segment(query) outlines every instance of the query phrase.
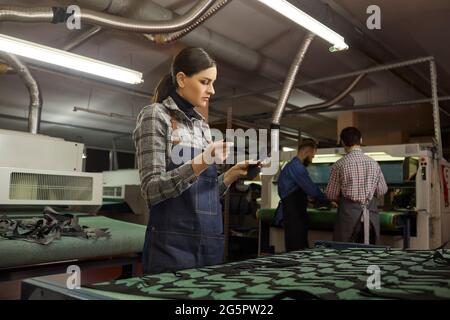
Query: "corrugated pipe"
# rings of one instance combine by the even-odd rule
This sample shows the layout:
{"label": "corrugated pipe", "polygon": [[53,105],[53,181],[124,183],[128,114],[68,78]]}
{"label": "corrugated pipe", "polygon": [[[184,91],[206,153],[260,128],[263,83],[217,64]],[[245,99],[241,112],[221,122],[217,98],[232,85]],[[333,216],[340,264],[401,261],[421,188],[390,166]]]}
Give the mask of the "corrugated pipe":
{"label": "corrugated pipe", "polygon": [[25,84],[29,92],[30,100],[29,110],[28,125],[28,131],[33,134],[38,134],[40,129],[40,123],[42,107],[42,96],[37,82],[25,64],[20,61],[16,56],[0,51],[0,57],[10,65],[17,73],[21,77]]}
{"label": "corrugated pipe", "polygon": [[289,97],[297,75],[302,62],[303,62],[304,58],[309,47],[315,36],[315,34],[308,32],[299,48],[297,53],[292,63],[283,86],[283,90],[281,91],[279,100],[275,111],[274,112],[272,120],[272,128],[279,128],[280,120]]}
{"label": "corrugated pipe", "polygon": [[150,22],[140,21],[135,21],[131,19],[120,17],[105,13],[95,11],[88,9],[82,9],[78,12],[68,13],[67,8],[59,7],[46,7],[31,8],[16,6],[6,6],[0,7],[0,21],[37,22],[65,23],[74,15],[74,19],[80,19],[81,23],[94,25],[124,31],[140,33],[168,33],[182,30],[190,25],[202,16],[213,4],[215,0],[199,0],[187,13],[182,16],[177,17],[170,21],[154,21]]}
{"label": "corrugated pipe", "polygon": [[[221,59],[247,71],[257,72],[260,75],[270,80],[278,82],[285,78],[288,70],[285,66],[260,54],[260,53],[226,37],[210,30],[202,26],[197,26],[196,32],[188,32],[181,40],[189,46],[196,47],[202,47],[210,53],[216,58]],[[158,21],[158,23],[170,23],[186,16],[186,15],[179,17],[171,11],[149,0],[145,1],[127,0],[74,0],[80,7],[98,11],[104,11],[109,13],[108,17],[119,18],[118,16],[125,16],[129,18],[125,21]],[[14,11],[14,14],[6,14],[6,6],[0,6],[0,21],[2,21],[2,10],[4,16],[10,21],[17,21],[18,17],[25,12],[34,12],[33,8],[15,7],[20,9]],[[203,21],[218,11],[213,9],[225,5],[217,1],[213,7],[209,7],[204,13],[204,15],[198,15],[199,19],[192,19],[192,22]],[[154,34],[173,33],[171,36],[178,36],[175,31],[165,31],[163,32],[154,32]],[[53,18],[53,14],[51,11],[46,20],[41,19],[41,21],[52,22]],[[347,96],[347,105],[352,105],[354,100]],[[187,27],[176,30],[183,32]],[[62,6],[68,3],[61,1]]]}
{"label": "corrugated pipe", "polygon": [[[288,69],[284,65],[264,56],[255,50],[249,48],[243,44],[210,30],[201,24],[196,30],[185,35],[181,40],[185,44],[192,47],[202,47],[216,58],[225,61],[246,71],[256,72],[261,76],[274,81],[279,82],[285,79]],[[94,10],[104,11],[105,10],[112,14],[124,16],[138,20],[150,21],[163,19],[164,20],[172,20],[177,15],[170,10],[149,0],[148,1],[128,0],[77,0],[76,3]]]}
{"label": "corrugated pipe", "polygon": [[279,165],[279,156],[278,156],[280,145],[280,122],[282,115],[290,96],[292,88],[294,87],[295,80],[301,65],[312,41],[316,38],[314,33],[308,32],[304,38],[292,62],[285,80],[283,86],[275,111],[274,111],[270,127],[270,150],[267,151],[271,158],[271,168],[274,169]]}
{"label": "corrugated pipe", "polygon": [[54,9],[51,7],[30,7],[32,8],[17,6],[0,6],[0,21],[10,21],[30,23],[53,23],[54,15]]}
{"label": "corrugated pipe", "polygon": [[198,19],[192,24],[184,29],[180,31],[168,34],[157,34],[159,35],[144,34],[145,37],[151,41],[155,42],[159,44],[168,43],[175,41],[181,38],[185,35],[197,28],[198,26],[210,18],[221,9],[233,0],[222,0],[213,5],[205,14]]}

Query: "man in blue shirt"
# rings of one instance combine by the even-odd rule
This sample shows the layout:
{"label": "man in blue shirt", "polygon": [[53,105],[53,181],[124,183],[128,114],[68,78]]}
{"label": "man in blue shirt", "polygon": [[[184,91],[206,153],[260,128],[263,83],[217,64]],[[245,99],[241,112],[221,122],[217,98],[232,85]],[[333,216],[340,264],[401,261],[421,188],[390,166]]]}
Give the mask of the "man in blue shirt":
{"label": "man in blue shirt", "polygon": [[304,139],[299,146],[297,155],[282,169],[278,179],[278,192],[281,199],[277,209],[277,221],[283,219],[285,235],[285,242],[286,252],[291,251],[309,248],[308,239],[308,227],[309,217],[307,213],[308,196],[313,198],[322,203],[329,203],[326,197],[323,193],[312,181],[306,168],[312,161],[317,151],[317,143],[311,139]]}

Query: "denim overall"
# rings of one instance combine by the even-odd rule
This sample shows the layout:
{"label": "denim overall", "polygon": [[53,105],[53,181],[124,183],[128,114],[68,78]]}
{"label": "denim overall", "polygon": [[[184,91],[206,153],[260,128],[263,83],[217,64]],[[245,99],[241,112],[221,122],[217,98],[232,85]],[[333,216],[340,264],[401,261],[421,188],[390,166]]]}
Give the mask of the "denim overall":
{"label": "denim overall", "polygon": [[[224,245],[222,210],[219,198],[219,190],[216,165],[212,164],[201,174],[193,185],[177,197],[167,199],[151,207],[148,226],[146,232],[143,256],[143,272],[148,273],[158,273],[223,263]],[[181,152],[189,152],[191,160],[200,151],[190,147],[185,147]],[[178,166],[170,162],[167,171],[174,170]]]}

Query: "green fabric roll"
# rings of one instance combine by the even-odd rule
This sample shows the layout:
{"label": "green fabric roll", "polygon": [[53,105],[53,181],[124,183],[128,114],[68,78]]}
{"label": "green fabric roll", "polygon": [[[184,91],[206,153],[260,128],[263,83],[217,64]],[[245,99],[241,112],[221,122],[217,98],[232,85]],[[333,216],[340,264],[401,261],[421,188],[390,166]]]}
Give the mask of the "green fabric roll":
{"label": "green fabric roll", "polygon": [[98,228],[108,228],[110,232],[111,237],[107,239],[100,239],[94,240],[71,237],[62,237],[45,246],[39,244],[17,240],[0,239],[0,268],[14,267],[66,260],[72,260],[76,259],[80,260],[98,257],[103,257],[142,252],[143,245],[144,245],[146,226],[116,220],[102,216],[91,216],[89,217],[79,217],[79,225],[86,226]]}
{"label": "green fabric roll", "polygon": [[333,230],[336,219],[337,211],[336,209],[324,210],[312,209],[308,209],[307,211],[309,215],[310,219],[310,227],[315,229],[326,230]]}
{"label": "green fabric roll", "polygon": [[262,208],[258,210],[257,209],[256,215],[257,219],[264,221],[272,222],[274,220],[276,209],[270,208]]}
{"label": "green fabric roll", "polygon": [[385,232],[386,231],[390,231],[392,232],[397,231],[395,218],[399,215],[403,215],[405,213],[397,212],[381,212],[379,213],[380,227],[381,231]]}
{"label": "green fabric roll", "polygon": [[[333,230],[336,219],[337,209],[323,210],[309,208],[307,209],[310,219],[310,229],[327,230]],[[396,218],[401,215],[405,214],[404,212],[384,211],[379,212],[381,232],[393,232],[397,231],[396,224]],[[263,221],[270,222],[274,222],[275,215],[276,209],[270,208],[266,208],[262,209],[259,209],[256,214],[257,218]]]}

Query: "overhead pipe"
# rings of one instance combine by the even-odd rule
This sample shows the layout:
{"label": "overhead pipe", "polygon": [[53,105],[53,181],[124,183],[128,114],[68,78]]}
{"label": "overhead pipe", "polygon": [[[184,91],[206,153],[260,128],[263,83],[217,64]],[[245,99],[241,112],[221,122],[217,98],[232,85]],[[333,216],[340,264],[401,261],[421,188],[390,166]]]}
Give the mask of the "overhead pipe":
{"label": "overhead pipe", "polygon": [[[323,113],[343,111],[358,111],[372,109],[390,107],[390,106],[397,107],[408,106],[416,104],[427,103],[433,103],[433,98],[423,98],[425,99],[404,100],[396,101],[392,101],[377,103],[366,104],[351,106],[345,106],[334,108],[330,108],[323,110],[319,109],[311,110],[301,110],[295,114],[306,114]],[[443,96],[438,98],[438,101],[450,101],[450,96]],[[446,115],[450,116],[450,113],[440,107],[440,111]]]}
{"label": "overhead pipe", "polygon": [[215,14],[226,5],[233,0],[221,0],[212,6],[207,12],[191,25],[180,31],[168,34],[160,34],[156,35],[148,34],[144,34],[145,37],[151,41],[155,42],[159,44],[164,44],[172,42],[177,40],[181,38],[195,29]]}
{"label": "overhead pipe", "polygon": [[[202,47],[216,58],[230,63],[244,70],[257,72],[264,77],[280,80],[285,78],[287,70],[284,66],[274,61],[263,56],[258,52],[249,48],[242,44],[210,30],[203,26],[199,26],[196,30],[185,35],[180,41],[189,46],[196,47]],[[174,12],[151,1],[119,0],[77,0],[77,4],[96,10],[108,10],[109,13],[126,16],[131,19],[146,21],[151,21],[163,19],[170,20],[177,16]]]}
{"label": "overhead pipe", "polygon": [[[187,13],[182,16],[177,17],[170,21],[155,21],[149,22],[139,21],[135,21],[131,19],[120,17],[87,9],[82,9],[79,17],[83,23],[90,24],[123,31],[142,33],[167,33],[181,30],[189,26],[204,14],[211,6],[214,2],[214,0],[199,0]],[[75,13],[75,17],[77,17],[77,13]]]}
{"label": "overhead pipe", "polygon": [[[78,12],[73,13],[75,19],[79,19],[82,23],[124,31],[140,33],[168,33],[182,30],[194,22],[199,18],[211,7],[215,0],[199,0],[189,11],[182,16],[177,17],[170,21],[151,21],[153,22],[138,21],[88,9],[83,9]],[[62,7],[38,7],[0,6],[0,21],[35,22],[60,23],[65,23],[70,18],[72,14],[68,13],[66,8]]]}
{"label": "overhead pipe", "polygon": [[367,74],[359,74],[350,84],[350,85],[339,94],[335,97],[327,101],[315,104],[308,105],[304,107],[298,108],[297,110],[293,110],[285,112],[285,115],[295,114],[312,110],[326,110],[342,101],[356,86],[366,75]]}
{"label": "overhead pipe", "polygon": [[129,116],[116,113],[109,113],[96,110],[92,110],[75,106],[73,109],[73,112],[77,112],[79,111],[94,114],[108,117],[113,118],[130,121],[132,122],[136,122],[136,118],[134,117]]}
{"label": "overhead pipe", "polygon": [[52,7],[32,7],[12,6],[8,6],[2,5],[0,8],[0,22],[5,21],[10,21],[28,23],[53,23],[54,15],[54,11]]}
{"label": "overhead pipe", "polygon": [[[202,47],[215,57],[221,59],[241,68],[248,71],[254,71],[267,78],[277,79],[277,82],[284,78],[287,72],[287,68],[271,59],[266,58],[258,52],[249,48],[242,44],[210,30],[203,26],[199,26],[195,31],[188,34],[181,39],[182,42],[190,46],[197,47]],[[109,6],[106,1],[98,0],[78,0],[77,2],[93,9],[104,10],[109,7],[108,12],[113,14],[124,15],[130,18],[140,20],[172,19],[177,15],[170,10],[151,1],[115,0],[109,1]]]}
{"label": "overhead pipe", "polygon": [[[358,76],[361,74],[365,74],[383,71],[391,70],[391,69],[409,66],[426,62],[433,60],[433,57],[427,56],[429,57],[422,57],[415,59],[402,61],[400,62],[375,66],[364,69],[351,72],[315,79],[300,82],[296,84],[296,87],[299,88],[316,84],[321,84],[327,82],[336,80],[340,80],[346,78]],[[226,97],[219,97],[215,100],[225,101],[224,100],[240,98],[257,94],[263,94],[280,90],[280,86],[274,86],[258,90],[249,91]]]}
{"label": "overhead pipe", "polygon": [[28,122],[28,131],[33,134],[39,134],[42,106],[42,97],[39,86],[37,82],[25,64],[20,61],[16,56],[5,52],[0,52],[0,57],[4,60],[13,68],[23,81],[29,92],[30,100]]}
{"label": "overhead pipe", "polygon": [[[198,32],[188,34],[184,39],[190,38],[191,45],[203,46],[206,50],[210,51],[217,56],[217,52],[225,60],[230,61],[246,69],[258,70],[260,74],[267,78],[277,82],[284,77],[286,73],[284,68],[273,61],[264,57],[257,52],[217,34],[213,33],[205,28],[198,28]],[[112,0],[107,3],[104,1],[93,1],[92,5],[98,5],[102,2],[102,5],[108,5],[100,9],[104,10],[108,8],[124,12],[126,7],[132,3],[131,1],[116,1]],[[165,15],[164,12],[153,10],[139,10],[138,6],[134,12],[144,18],[150,18],[146,15],[156,15],[153,19],[161,18],[162,16],[174,16],[171,11],[161,7],[162,9],[166,10]],[[141,3],[142,7],[150,5],[157,8],[156,4]],[[90,13],[89,9],[84,9],[81,15],[83,19],[83,14]],[[77,1],[82,4],[87,4],[91,1]],[[216,4],[218,9],[224,2]],[[207,18],[210,13],[206,13],[203,18]],[[103,15],[103,13],[98,13],[98,17]],[[197,44],[198,39],[203,43]],[[170,20],[174,22],[177,18]],[[204,46],[206,40],[208,45]],[[114,17],[120,19],[125,19],[118,17]],[[167,21],[163,21],[162,23],[167,23]],[[130,21],[129,18],[124,20]],[[82,21],[86,22],[86,18]],[[216,12],[211,10],[211,13]],[[202,18],[197,21],[202,21]],[[215,6],[211,9],[217,8]]]}
{"label": "overhead pipe", "polygon": [[428,62],[433,60],[434,58],[430,56],[425,57],[419,57],[419,58],[392,63],[374,66],[356,71],[330,76],[312,80],[299,83],[299,85],[309,85],[322,83],[335,80],[340,80],[346,78],[357,76],[362,74],[366,74],[378,72],[391,70],[392,69],[404,67],[422,63]]}
{"label": "overhead pipe", "polygon": [[[286,67],[260,54],[260,53],[226,37],[211,31],[203,26],[198,26],[195,32],[191,32],[185,35],[181,41],[190,46],[197,47],[202,47],[218,59],[221,59],[247,71],[257,72],[261,76],[274,82],[278,83],[285,78],[287,71]],[[74,4],[89,8],[82,11],[96,13],[94,10],[107,11],[112,14],[123,15],[128,17],[127,22],[135,20],[146,21],[152,21],[156,24],[167,24],[187,16],[187,14],[178,17],[171,11],[151,1],[119,0],[76,0]],[[64,8],[39,8],[39,14],[36,13],[34,8],[0,6],[0,21],[46,22],[61,22],[66,20]],[[205,7],[206,12],[205,17],[208,17],[209,9],[213,12],[213,8],[221,7],[221,3],[217,3],[212,7]],[[107,15],[109,19],[125,19],[117,16]],[[157,33],[170,32],[158,30],[160,31],[153,30]],[[202,1],[195,6],[198,7],[206,1]],[[203,19],[202,14],[198,14],[197,18]],[[58,14],[54,17],[53,10]],[[197,19],[190,20],[196,23]],[[155,20],[164,20],[155,22]]]}
{"label": "overhead pipe", "polygon": [[[210,30],[202,25],[196,28],[195,32],[191,32],[182,37],[180,41],[189,46],[196,47],[202,47],[210,53],[216,58],[229,63],[243,70],[257,73],[264,78],[281,85],[287,74],[288,68],[272,59],[266,57],[257,51],[249,48],[242,44]],[[82,6],[101,11],[107,10],[111,14],[127,16],[132,19],[148,21],[160,19],[168,20],[172,19],[177,15],[170,10],[151,1],[121,0],[77,0],[76,3]],[[351,106],[354,102],[352,98],[347,97],[347,104]],[[312,93],[317,95],[318,90],[311,90]],[[295,86],[294,90],[300,90],[298,86]],[[213,97],[212,101],[220,100]],[[330,99],[329,94],[324,99]],[[281,86],[277,86],[277,91],[280,87]]]}
{"label": "overhead pipe", "polygon": [[[250,116],[247,116],[243,119],[247,119],[251,121],[256,120],[268,119],[272,119],[273,114],[273,110],[272,112],[264,112],[256,114],[254,114]],[[299,106],[288,102],[286,105],[285,110],[283,114],[284,115],[289,112],[295,110],[300,110]],[[275,103],[275,105],[278,101],[277,98],[274,98],[270,96],[257,95],[256,97],[268,102]],[[332,121],[332,119],[325,118],[328,120]]]}

